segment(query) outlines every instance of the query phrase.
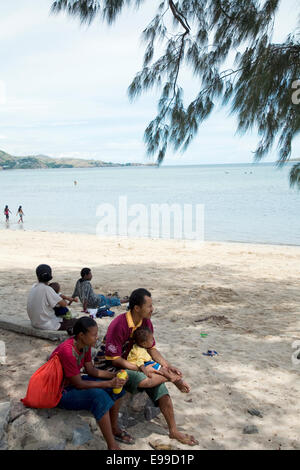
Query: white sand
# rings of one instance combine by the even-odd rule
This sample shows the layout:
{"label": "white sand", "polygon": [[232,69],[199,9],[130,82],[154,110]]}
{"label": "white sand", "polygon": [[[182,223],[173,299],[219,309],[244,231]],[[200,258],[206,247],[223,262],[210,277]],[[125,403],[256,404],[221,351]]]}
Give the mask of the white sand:
{"label": "white sand", "polygon": [[[299,419],[300,403],[299,380],[300,366],[292,363],[292,343],[300,337],[300,296],[299,281],[300,251],[298,247],[245,244],[213,243],[200,244],[191,242],[156,240],[101,239],[91,235],[2,230],[0,234],[1,287],[0,294],[0,314],[26,315],[26,299],[29,288],[35,281],[35,267],[41,263],[51,264],[55,281],[61,282],[63,294],[71,295],[81,268],[86,266],[92,269],[94,290],[104,294],[118,290],[121,295],[126,295],[138,287],[145,287],[152,292],[155,310],[153,321],[158,348],[169,361],[180,368],[193,389],[189,395],[182,394],[172,385],[168,385],[174,404],[176,416],[180,429],[193,434],[200,441],[198,449],[300,449],[300,425]],[[23,397],[26,391],[29,377],[45,361],[46,355],[56,347],[53,343],[0,330],[0,339],[7,343],[7,364],[0,366],[0,400]],[[166,443],[170,442],[163,419],[159,418],[150,423],[143,423],[130,429],[136,438],[135,449],[149,449],[148,442],[159,439]],[[243,427],[253,423],[259,428],[259,434],[243,435]],[[263,419],[247,414],[247,408],[257,408],[263,415]],[[201,355],[208,349],[215,349],[219,354],[215,358]],[[103,335],[111,319],[101,319],[99,323]],[[203,322],[196,321],[210,315],[227,317],[218,321],[214,318]],[[116,314],[122,313],[124,308],[115,308]],[[178,447],[183,449],[188,447],[171,441]],[[201,331],[209,335],[201,339]],[[82,310],[78,305],[73,312]]]}

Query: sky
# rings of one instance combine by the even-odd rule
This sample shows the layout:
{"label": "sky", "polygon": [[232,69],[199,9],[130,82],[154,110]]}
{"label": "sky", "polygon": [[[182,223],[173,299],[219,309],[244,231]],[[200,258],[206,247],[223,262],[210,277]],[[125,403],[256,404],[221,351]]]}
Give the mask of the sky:
{"label": "sky", "polygon": [[[81,26],[79,21],[64,14],[50,15],[51,0],[16,0],[12,2],[0,2],[0,61],[2,66],[0,73],[0,149],[14,155],[36,155],[41,154],[59,158],[63,157],[97,159],[109,162],[133,162],[146,163],[155,161],[147,158],[143,138],[144,130],[156,114],[157,95],[153,92],[145,94],[132,103],[128,100],[127,89],[135,74],[141,69],[144,49],[140,39],[142,31],[153,17],[154,8],[160,1],[149,0],[138,12],[128,10],[110,27],[96,20],[91,26]],[[256,133],[240,136],[236,134],[236,119],[228,114],[230,109],[217,109],[201,127],[197,136],[184,154],[168,153],[163,164],[194,164],[251,163],[258,140]],[[276,20],[274,41],[283,41],[295,25],[295,12],[298,8],[298,0],[283,0]],[[187,90],[197,92],[197,80],[184,72],[182,78]],[[300,138],[294,139],[292,159],[300,157]],[[264,161],[276,161],[275,150]]]}

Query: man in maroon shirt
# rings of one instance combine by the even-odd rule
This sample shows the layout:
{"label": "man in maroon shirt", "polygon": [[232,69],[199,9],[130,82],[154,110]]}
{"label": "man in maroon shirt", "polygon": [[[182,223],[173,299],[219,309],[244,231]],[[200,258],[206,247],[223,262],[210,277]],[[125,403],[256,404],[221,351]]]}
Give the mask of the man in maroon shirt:
{"label": "man in maroon shirt", "polygon": [[[150,319],[153,311],[151,293],[144,289],[138,289],[132,292],[129,301],[129,311],[116,317],[109,325],[103,344],[102,348],[95,359],[95,366],[108,369],[114,368],[119,369],[126,369],[128,374],[128,381],[125,386],[126,390],[131,393],[136,393],[144,389],[155,405],[159,407],[166,420],[169,430],[169,437],[191,446],[198,444],[194,437],[178,431],[175,420],[172,401],[168,391],[164,383],[167,380],[163,376],[156,374],[148,377],[142,373],[136,365],[127,361],[128,354],[133,344],[132,336],[135,330],[141,326],[148,327],[153,333],[153,326]],[[166,361],[155,347],[155,340],[153,340],[153,345],[148,351],[153,361],[157,362],[182,378],[182,373],[176,368]]]}

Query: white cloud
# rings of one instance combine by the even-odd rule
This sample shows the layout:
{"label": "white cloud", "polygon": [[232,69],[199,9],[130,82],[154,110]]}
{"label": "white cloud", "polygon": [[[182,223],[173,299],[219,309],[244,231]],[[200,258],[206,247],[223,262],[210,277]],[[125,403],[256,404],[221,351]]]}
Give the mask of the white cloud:
{"label": "white cloud", "polygon": [[[145,161],[145,148],[143,142],[144,129],[156,113],[156,96],[155,92],[144,95],[136,102],[130,104],[127,95],[127,87],[142,63],[143,48],[140,44],[140,34],[152,17],[153,2],[146,2],[137,14],[125,13],[111,28],[97,21],[90,28],[80,26],[78,21],[65,15],[51,16],[49,12],[52,0],[16,0],[16,3],[0,2],[0,35],[1,41],[0,60],[4,65],[0,79],[0,125],[8,152],[22,155],[37,153],[56,156],[109,159],[109,161]],[[251,161],[258,139],[256,135],[235,136],[236,121],[223,112],[216,112],[200,127],[198,136],[184,155],[175,156],[170,152],[165,160],[174,159],[181,163],[219,163],[223,161]],[[276,31],[285,36],[297,5],[297,0],[283,0],[280,12],[280,21],[276,23]],[[198,91],[198,81],[190,74],[183,72],[182,77],[186,86],[186,96]],[[7,85],[1,95],[1,83]],[[294,149],[295,154],[300,146],[295,142]]]}

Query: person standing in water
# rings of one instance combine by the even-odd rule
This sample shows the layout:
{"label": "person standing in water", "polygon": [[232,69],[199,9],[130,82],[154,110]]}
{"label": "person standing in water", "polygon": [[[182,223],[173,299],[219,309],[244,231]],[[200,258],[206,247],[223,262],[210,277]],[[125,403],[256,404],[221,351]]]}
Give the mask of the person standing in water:
{"label": "person standing in water", "polygon": [[19,214],[19,219],[18,223],[21,223],[19,222],[23,223],[23,215],[26,215],[23,213],[22,206],[19,206],[17,213],[18,216]]}
{"label": "person standing in water", "polygon": [[4,214],[6,218],[6,221],[8,224],[9,220],[9,213],[11,213],[11,212],[8,207],[8,205],[6,205],[4,210]]}

